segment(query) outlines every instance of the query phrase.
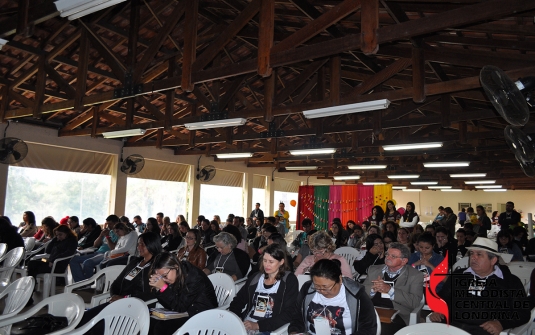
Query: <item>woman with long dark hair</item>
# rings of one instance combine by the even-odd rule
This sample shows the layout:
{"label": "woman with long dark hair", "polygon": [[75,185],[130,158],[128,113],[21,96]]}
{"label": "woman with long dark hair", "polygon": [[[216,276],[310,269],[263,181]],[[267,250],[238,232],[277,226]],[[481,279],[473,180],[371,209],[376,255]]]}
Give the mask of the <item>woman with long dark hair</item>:
{"label": "woman with long dark hair", "polygon": [[177,258],[183,261],[187,260],[192,264],[202,270],[205,268],[207,257],[207,255],[204,249],[200,247],[201,239],[200,233],[198,229],[189,229],[185,235],[186,245],[177,251]]}
{"label": "woman with long dark hair", "polygon": [[295,311],[295,306],[299,289],[297,278],[289,269],[286,258],[285,245],[281,245],[274,243],[266,247],[259,261],[260,265],[259,271],[254,275],[249,277],[232,302],[229,309],[243,320],[245,328],[249,331],[257,331],[261,333],[268,333],[291,321]]}
{"label": "woman with long dark hair", "polygon": [[336,249],[341,248],[339,247],[347,246],[348,239],[348,235],[347,231],[345,231],[340,221],[333,221],[331,228],[330,235],[337,240],[335,242]]}
{"label": "woman with long dark hair", "polygon": [[479,237],[487,237],[488,233],[488,231],[492,229],[492,224],[490,219],[487,215],[484,207],[480,205],[479,204],[476,208],[477,216],[477,223],[473,225],[473,230],[478,236]]}
{"label": "woman with long dark hair", "polygon": [[0,243],[7,243],[7,248],[6,252],[7,252],[17,247],[24,247],[24,242],[21,236],[17,232],[16,227],[12,226],[11,222],[10,222],[8,217],[0,217]]}
{"label": "woman with long dark hair", "polygon": [[158,235],[160,235],[161,232],[157,219],[152,217],[149,217],[147,220],[146,227],[144,231],[145,232],[152,232]]}
{"label": "woman with long dark hair", "polygon": [[377,205],[372,208],[372,211],[371,216],[368,217],[368,221],[373,225],[377,225],[379,226],[383,223],[384,213],[382,207]]}
{"label": "woman with long dark hair", "polygon": [[55,221],[53,217],[49,216],[43,219],[41,223],[41,227],[39,230],[33,237],[39,242],[45,243],[54,238],[54,230],[59,224]]}
{"label": "woman with long dark hair", "polygon": [[419,221],[419,217],[415,210],[415,206],[413,202],[408,202],[406,206],[406,207],[405,211],[400,220],[400,227],[403,227],[412,229]]}
{"label": "woman with long dark hair", "polygon": [[181,261],[173,254],[164,252],[155,257],[154,261],[150,270],[151,275],[149,280],[149,284],[154,292],[159,303],[166,309],[181,313],[187,312],[189,317],[167,320],[159,320],[151,318],[149,334],[158,335],[171,335],[187,321],[191,317],[204,311],[216,308],[218,304],[214,288],[210,280],[204,272],[200,269],[188,262]]}
{"label": "woman with long dark hair", "polygon": [[21,228],[19,233],[23,237],[29,237],[33,236],[37,233],[38,229],[37,229],[35,216],[33,212],[31,211],[25,211],[23,215],[23,222],[18,226]]}
{"label": "woman with long dark hair", "polygon": [[183,238],[180,233],[178,224],[175,222],[170,222],[167,228],[167,235],[166,235],[161,239],[162,247],[164,250],[169,251],[176,251],[182,243],[183,239]]}
{"label": "woman with long dark hair", "polygon": [[395,222],[399,224],[401,216],[401,215],[396,209],[394,202],[390,199],[387,203],[386,207],[386,211],[384,212],[383,223],[386,223],[387,221],[391,221]]}
{"label": "woman with long dark hair", "polygon": [[354,262],[353,266],[360,276],[367,274],[368,269],[371,265],[375,265],[384,264],[386,248],[383,239],[380,235],[375,234],[367,235],[366,242],[366,249],[367,251],[364,257],[360,260]]}

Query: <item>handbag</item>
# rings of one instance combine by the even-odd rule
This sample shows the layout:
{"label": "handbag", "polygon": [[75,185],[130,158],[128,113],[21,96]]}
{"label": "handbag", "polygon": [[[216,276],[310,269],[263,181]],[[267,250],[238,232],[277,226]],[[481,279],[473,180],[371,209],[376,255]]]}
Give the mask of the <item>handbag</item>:
{"label": "handbag", "polygon": [[16,328],[12,328],[11,333],[12,335],[39,334],[46,334],[68,327],[68,319],[64,317],[55,316],[50,314],[43,314],[37,316],[31,317],[25,320],[23,326]]}

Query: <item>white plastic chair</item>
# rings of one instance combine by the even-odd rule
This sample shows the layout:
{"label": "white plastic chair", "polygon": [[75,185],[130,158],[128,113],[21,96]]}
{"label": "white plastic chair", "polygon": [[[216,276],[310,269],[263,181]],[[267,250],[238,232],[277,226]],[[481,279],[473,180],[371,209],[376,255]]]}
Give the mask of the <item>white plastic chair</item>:
{"label": "white plastic chair", "polygon": [[236,294],[235,288],[235,284],[232,278],[228,275],[224,273],[215,273],[208,276],[215,290],[216,295],[218,302],[218,309],[222,309],[225,310],[229,308],[231,302]]}
{"label": "white plastic chair", "polygon": [[422,323],[418,324],[407,326],[395,333],[395,335],[427,335],[431,334],[436,335],[470,335],[469,333],[463,330],[453,326],[440,323]]}
{"label": "white plastic chair", "polygon": [[[25,241],[25,252],[22,260],[20,265],[14,269],[14,274],[20,274],[21,278],[27,276],[27,268],[26,263],[36,255],[43,252],[51,241],[51,240],[44,243],[39,246],[39,247],[34,250],[28,248]],[[34,248],[36,244],[35,238],[31,237],[34,241]],[[38,284],[38,288],[40,287]]]}
{"label": "white plastic chair", "polygon": [[0,268],[0,291],[2,291],[10,284],[13,273],[15,269],[19,264],[23,257],[24,253],[24,247],[16,247],[8,252],[4,257],[3,265]]}
{"label": "white plastic chair", "polygon": [[183,326],[176,331],[173,335],[183,335],[187,333],[190,335],[209,334],[228,335],[248,335],[241,319],[233,313],[225,310],[214,309],[212,310],[208,310],[195,315],[188,320]]}
{"label": "white plastic chair", "polygon": [[535,263],[529,262],[512,262],[508,264],[508,266],[512,274],[518,277],[521,281],[525,288],[527,293],[529,293],[529,287],[531,274],[533,270],[534,268],[535,270]]}
{"label": "white plastic chair", "polygon": [[423,308],[425,304],[425,293],[422,297],[422,299],[418,306],[410,313],[410,318],[409,325],[411,325],[419,323],[419,317],[420,313]]}
{"label": "white plastic chair", "polygon": [[503,330],[500,334],[501,335],[531,335],[533,331],[535,328],[534,322],[533,321],[535,317],[535,308],[531,310],[530,320],[525,324],[515,328],[507,329]]}
{"label": "white plastic chair", "polygon": [[24,244],[26,252],[31,252],[33,249],[36,243],[36,241],[34,237],[28,237],[24,239]]}
{"label": "white plastic chair", "polygon": [[[56,292],[56,278],[63,277],[67,286],[68,282],[68,265],[64,272],[60,273],[55,273],[55,269],[58,263],[65,260],[68,260],[75,256],[75,254],[54,260],[50,273],[42,273],[37,275],[36,278],[38,280],[42,279],[44,284],[43,285],[43,298],[46,298],[55,294]],[[33,258],[39,259],[44,258],[48,258],[49,256],[47,253],[42,255],[37,255]]]}
{"label": "white plastic chair", "polygon": [[376,320],[377,328],[376,335],[381,335],[381,323],[380,318],[378,314],[376,309],[374,307],[374,309],[376,316]]}
{"label": "white plastic chair", "polygon": [[[33,277],[23,277],[10,284],[0,295],[0,300],[5,299],[4,308],[1,316],[0,314],[0,320],[2,320],[18,314],[25,306],[31,297],[33,292],[35,281]],[[7,334],[9,334],[11,330],[11,324],[2,328],[3,331]]]}
{"label": "white plastic chair", "polygon": [[[107,267],[99,271],[91,277],[85,280],[80,281],[76,283],[65,286],[64,291],[66,293],[70,293],[75,289],[81,287],[94,284],[98,286],[98,283],[101,282],[102,286],[98,289],[102,290],[102,293],[109,292],[112,283],[124,269],[126,265],[116,265],[114,266]],[[94,296],[93,295],[91,301],[87,307],[92,308],[100,304],[99,294]]]}
{"label": "white plastic chair", "polygon": [[356,274],[356,272],[353,266],[354,261],[362,259],[364,255],[361,251],[354,248],[348,247],[340,247],[334,251],[334,253],[343,257],[346,259],[354,275]]}
{"label": "white plastic chair", "polygon": [[143,300],[136,298],[124,298],[116,301],[107,306],[96,316],[90,321],[83,326],[69,333],[71,335],[82,335],[88,331],[100,321],[104,319],[104,331],[103,335],[147,335],[149,330],[150,316],[149,311]]}
{"label": "white plastic chair", "polygon": [[462,258],[455,263],[452,268],[452,271],[454,271],[458,269],[465,269],[469,267],[469,258],[470,257],[466,256]]}
{"label": "white plastic chair", "polygon": [[7,250],[7,244],[5,243],[0,243],[0,260],[2,259],[5,254]]}
{"label": "white plastic chair", "polygon": [[235,284],[235,289],[236,295],[244,285],[248,278],[248,274],[250,273],[252,269],[252,265],[250,264],[247,274],[242,278],[234,282]]}
{"label": "white plastic chair", "polygon": [[36,304],[30,309],[22,313],[4,319],[0,319],[0,328],[14,324],[22,321],[39,313],[43,307],[48,307],[48,313],[55,316],[66,317],[68,320],[68,326],[65,328],[49,334],[50,335],[71,334],[82,318],[85,307],[83,300],[80,296],[70,293],[63,293],[47,298]]}
{"label": "white plastic chair", "polygon": [[302,287],[306,282],[311,280],[311,276],[307,274],[301,274],[297,276],[298,282],[298,286],[300,291]]}

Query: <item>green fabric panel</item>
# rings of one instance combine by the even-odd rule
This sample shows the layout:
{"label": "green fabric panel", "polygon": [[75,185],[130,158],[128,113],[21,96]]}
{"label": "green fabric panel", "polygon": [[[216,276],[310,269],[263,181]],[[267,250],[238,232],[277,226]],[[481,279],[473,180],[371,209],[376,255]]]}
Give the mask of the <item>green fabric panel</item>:
{"label": "green fabric panel", "polygon": [[314,193],[315,203],[314,210],[315,222],[315,226],[317,230],[324,230],[328,229],[328,218],[329,200],[330,186],[315,186]]}

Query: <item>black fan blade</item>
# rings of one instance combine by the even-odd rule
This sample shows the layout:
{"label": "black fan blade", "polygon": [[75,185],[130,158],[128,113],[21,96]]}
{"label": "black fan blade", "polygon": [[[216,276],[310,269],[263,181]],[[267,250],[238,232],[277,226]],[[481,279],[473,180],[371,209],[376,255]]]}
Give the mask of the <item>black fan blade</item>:
{"label": "black fan blade", "polygon": [[128,173],[132,174],[133,173],[137,170],[137,166],[135,164],[131,166],[128,172]]}
{"label": "black fan blade", "polygon": [[19,160],[22,156],[19,152],[15,151],[13,151],[12,154],[15,160]]}

